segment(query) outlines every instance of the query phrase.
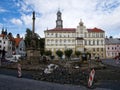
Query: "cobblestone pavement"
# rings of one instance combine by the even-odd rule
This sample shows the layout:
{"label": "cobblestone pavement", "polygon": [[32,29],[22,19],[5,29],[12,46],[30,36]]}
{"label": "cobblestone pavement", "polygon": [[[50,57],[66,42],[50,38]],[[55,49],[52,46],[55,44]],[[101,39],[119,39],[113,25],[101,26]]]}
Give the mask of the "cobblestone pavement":
{"label": "cobblestone pavement", "polygon": [[[40,81],[33,80],[31,79],[19,78],[11,76],[4,75],[0,75],[0,90],[89,90],[89,89],[83,86],[79,86],[67,85],[63,85],[59,84],[51,83]],[[98,88],[96,88],[94,89],[92,90],[112,90],[110,89]]]}

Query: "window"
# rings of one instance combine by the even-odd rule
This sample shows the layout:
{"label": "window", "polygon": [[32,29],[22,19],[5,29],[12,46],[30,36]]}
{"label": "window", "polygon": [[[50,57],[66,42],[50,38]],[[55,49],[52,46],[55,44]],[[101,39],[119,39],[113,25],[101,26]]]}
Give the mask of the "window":
{"label": "window", "polygon": [[87,33],[85,31],[85,37],[87,37]]}
{"label": "window", "polygon": [[91,45],[91,41],[89,39],[89,45]]}
{"label": "window", "polygon": [[22,49],[23,48],[20,48],[20,52]]}
{"label": "window", "polygon": [[88,34],[89,36],[87,37],[90,37],[90,33]]}
{"label": "window", "polygon": [[74,44],[74,39],[72,41]]}
{"label": "window", "polygon": [[61,34],[60,37],[62,37]]}
{"label": "window", "polygon": [[61,38],[60,40],[60,44],[62,42]]}
{"label": "window", "polygon": [[112,46],[112,51],[114,49]]}
{"label": "window", "polygon": [[103,48],[101,48],[101,51],[103,51]]}
{"label": "window", "polygon": [[5,45],[5,40],[4,43]]}
{"label": "window", "polygon": [[93,40],[93,45],[95,45],[95,40]]}
{"label": "window", "polygon": [[57,42],[59,40],[56,40],[56,44]]}
{"label": "window", "polygon": [[97,45],[99,45],[99,40],[97,40]]}
{"label": "window", "polygon": [[66,42],[66,39],[64,39],[64,42]]}
{"label": "window", "polygon": [[70,39],[67,41],[70,42]]}
{"label": "window", "polygon": [[87,45],[87,41],[85,39],[85,45]]}
{"label": "window", "polygon": [[108,49],[109,51],[109,46]]}
{"label": "window", "polygon": [[103,33],[100,33],[100,37],[103,38]]}
{"label": "window", "polygon": [[97,51],[99,51],[99,48],[97,48]]}
{"label": "window", "polygon": [[56,36],[57,38],[57,34],[56,32]]}

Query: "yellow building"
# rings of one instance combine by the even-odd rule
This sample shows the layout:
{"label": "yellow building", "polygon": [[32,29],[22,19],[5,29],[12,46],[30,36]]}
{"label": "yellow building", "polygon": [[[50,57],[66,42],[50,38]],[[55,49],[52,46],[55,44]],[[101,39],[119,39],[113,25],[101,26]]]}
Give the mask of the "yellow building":
{"label": "yellow building", "polygon": [[78,28],[63,28],[63,23],[61,15],[62,17],[62,15],[60,11],[57,12],[56,28],[51,29],[47,30],[44,31],[45,35],[45,50],[51,50],[53,55],[57,55],[55,54],[57,50],[61,50],[64,51],[66,49],[72,49],[74,51],[88,52],[91,53],[92,58],[93,57],[99,56],[101,58],[105,58],[105,39],[104,41],[105,36],[105,32],[103,30],[96,28],[91,29],[87,29],[84,25],[84,24],[81,19],[80,22],[78,26],[76,27]]}

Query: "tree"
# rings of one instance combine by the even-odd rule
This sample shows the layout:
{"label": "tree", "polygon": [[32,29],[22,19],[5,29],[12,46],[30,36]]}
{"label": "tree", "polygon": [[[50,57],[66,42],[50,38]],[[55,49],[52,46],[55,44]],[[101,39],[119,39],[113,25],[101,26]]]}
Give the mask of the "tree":
{"label": "tree", "polygon": [[79,51],[75,51],[75,54],[78,58],[81,54],[81,52]]}
{"label": "tree", "polygon": [[44,50],[45,42],[45,38],[42,38],[39,40],[40,52],[42,56],[45,52]]}
{"label": "tree", "polygon": [[87,59],[91,59],[91,53],[87,52],[86,55],[87,53]]}
{"label": "tree", "polygon": [[69,60],[71,55],[73,51],[72,49],[68,49],[64,51],[65,55],[68,59]]}
{"label": "tree", "polygon": [[25,44],[27,48],[29,48],[31,44],[31,41],[33,38],[36,43],[35,44],[36,48],[40,48],[40,36],[36,33],[34,33],[34,36],[32,32],[28,27],[26,30],[25,40]]}
{"label": "tree", "polygon": [[49,50],[46,50],[45,53],[46,56],[51,56],[52,54],[53,53]]}
{"label": "tree", "polygon": [[63,54],[64,53],[60,50],[57,50],[56,53],[58,56],[58,57],[62,58]]}
{"label": "tree", "polygon": [[30,47],[30,44],[32,36],[32,32],[28,27],[26,30],[25,40],[25,44],[27,48]]}

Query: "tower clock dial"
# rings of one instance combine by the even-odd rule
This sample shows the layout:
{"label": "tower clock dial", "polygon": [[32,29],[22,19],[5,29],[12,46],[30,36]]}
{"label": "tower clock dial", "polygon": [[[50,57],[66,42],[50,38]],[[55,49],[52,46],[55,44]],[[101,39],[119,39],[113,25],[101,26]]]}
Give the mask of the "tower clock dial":
{"label": "tower clock dial", "polygon": [[61,25],[61,21],[58,21],[57,24],[60,25]]}

